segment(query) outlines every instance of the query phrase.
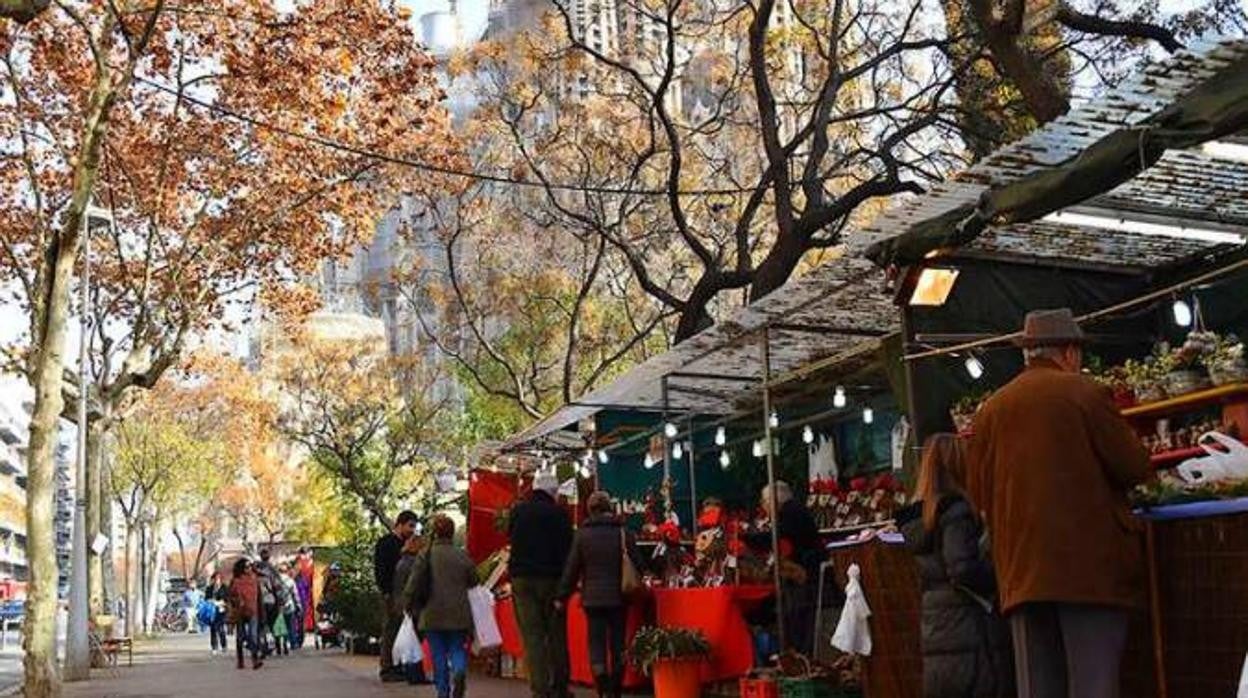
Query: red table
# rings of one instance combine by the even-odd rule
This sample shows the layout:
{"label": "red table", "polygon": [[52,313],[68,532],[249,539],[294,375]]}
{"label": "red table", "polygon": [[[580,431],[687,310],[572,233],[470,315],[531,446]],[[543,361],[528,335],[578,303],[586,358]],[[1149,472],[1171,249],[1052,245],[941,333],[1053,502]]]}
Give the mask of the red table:
{"label": "red table", "polygon": [[700,630],[709,642],[712,649],[711,659],[702,666],[703,683],[736,678],[747,674],[753,666],[754,654],[753,641],[743,615],[747,609],[774,595],[770,586],[723,586],[710,588],[655,589],[656,619],[659,627],[680,627]]}
{"label": "red table", "polygon": [[[567,629],[570,671],[572,681],[579,684],[593,685],[593,676],[588,655],[588,634],[587,619],[580,603],[580,594],[575,594],[568,600]],[[523,643],[516,618],[513,598],[509,597],[498,601],[494,609],[502,638],[502,651],[513,657],[520,658],[524,656]],[[645,603],[640,602],[630,605],[626,626],[625,647],[629,645],[637,630],[645,621]],[[647,679],[630,666],[625,672],[624,687],[631,688],[646,685]]]}

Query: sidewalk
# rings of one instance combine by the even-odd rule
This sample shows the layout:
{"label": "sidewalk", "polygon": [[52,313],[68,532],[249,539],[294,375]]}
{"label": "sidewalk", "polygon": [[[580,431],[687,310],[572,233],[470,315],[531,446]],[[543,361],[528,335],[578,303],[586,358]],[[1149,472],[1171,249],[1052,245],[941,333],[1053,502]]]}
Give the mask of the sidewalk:
{"label": "sidewalk", "polygon": [[[302,698],[339,698],[343,696],[433,698],[435,693],[431,686],[414,687],[403,684],[381,684],[376,677],[376,658],[344,655],[340,650],[318,650],[306,648],[287,657],[271,658],[259,671],[235,669],[233,657],[211,657],[207,647],[208,639],[206,635],[176,635],[136,644],[134,668],[126,668],[124,656],[118,670],[93,670],[93,680],[65,685],[64,698],[221,698],[273,698],[291,696]],[[469,678],[468,698],[502,698],[528,695],[527,685],[520,681],[489,679],[473,675]],[[590,696],[590,692],[578,689],[577,696]]]}

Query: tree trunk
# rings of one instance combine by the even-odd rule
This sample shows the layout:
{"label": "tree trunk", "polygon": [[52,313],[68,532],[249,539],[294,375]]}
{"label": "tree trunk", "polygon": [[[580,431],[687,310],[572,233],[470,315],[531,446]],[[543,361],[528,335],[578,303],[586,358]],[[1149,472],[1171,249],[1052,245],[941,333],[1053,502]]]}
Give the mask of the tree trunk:
{"label": "tree trunk", "polygon": [[179,552],[179,556],[183,578],[188,584],[192,577],[189,570],[184,541],[177,525],[173,525],[171,529],[177,543]]}
{"label": "tree trunk", "polygon": [[136,566],[135,553],[136,534],[135,527],[137,522],[127,519],[127,528],[125,538],[124,565],[124,589],[125,623],[126,633],[131,636],[135,635],[134,628],[135,610],[135,570]]}
{"label": "tree trunk", "polygon": [[158,533],[161,526],[161,519],[157,515],[145,533],[148,537],[146,568],[147,577],[144,581],[148,596],[145,600],[144,617],[145,625],[149,630],[153,627],[156,612],[162,604],[163,593],[158,587],[161,568],[161,547],[159,541],[160,537]]}
{"label": "tree trunk", "polygon": [[63,408],[62,377],[66,339],[66,323],[76,244],[54,247],[48,253],[54,256],[46,296],[43,301],[42,340],[39,344],[32,375],[35,398],[29,433],[27,505],[28,554],[30,570],[23,635],[25,682],[25,695],[31,698],[50,698],[60,695],[60,682],[56,664],[56,622],[58,571],[54,516],[56,451],[59,419]]}
{"label": "tree trunk", "polygon": [[91,421],[88,432],[86,470],[87,489],[86,516],[86,540],[88,547],[88,598],[89,618],[103,613],[104,605],[103,555],[94,551],[94,542],[101,533],[104,502],[102,485],[103,445],[107,436],[108,422],[104,420]]}

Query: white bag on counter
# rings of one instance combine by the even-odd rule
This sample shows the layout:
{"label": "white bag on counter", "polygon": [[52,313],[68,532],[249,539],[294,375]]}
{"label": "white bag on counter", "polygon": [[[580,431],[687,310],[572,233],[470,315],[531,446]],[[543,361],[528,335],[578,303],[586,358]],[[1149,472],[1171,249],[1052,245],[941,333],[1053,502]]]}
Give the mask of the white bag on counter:
{"label": "white bag on counter", "polygon": [[[1196,442],[1208,455],[1186,460],[1176,468],[1180,476],[1189,484],[1198,483],[1202,484],[1230,480],[1248,479],[1248,446],[1235,439],[1216,431],[1204,434]],[[1218,444],[1222,449],[1215,448],[1211,442]]]}

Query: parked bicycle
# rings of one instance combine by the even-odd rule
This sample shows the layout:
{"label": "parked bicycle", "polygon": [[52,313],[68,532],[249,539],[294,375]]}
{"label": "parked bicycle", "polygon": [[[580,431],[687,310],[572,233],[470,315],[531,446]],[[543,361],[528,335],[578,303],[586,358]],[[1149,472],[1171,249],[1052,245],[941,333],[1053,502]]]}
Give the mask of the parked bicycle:
{"label": "parked bicycle", "polygon": [[173,604],[169,604],[156,613],[152,628],[153,632],[164,633],[185,633],[188,629],[188,619],[182,608]]}

